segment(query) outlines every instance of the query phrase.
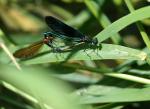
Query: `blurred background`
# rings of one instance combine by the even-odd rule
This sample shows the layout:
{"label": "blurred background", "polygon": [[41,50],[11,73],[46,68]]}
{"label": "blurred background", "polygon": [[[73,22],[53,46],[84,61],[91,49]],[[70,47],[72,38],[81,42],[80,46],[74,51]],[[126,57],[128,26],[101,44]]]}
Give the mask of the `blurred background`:
{"label": "blurred background", "polygon": [[[120,18],[130,13],[124,1],[125,0],[94,0],[98,6],[99,14],[102,14],[105,18],[100,21],[92,14],[87,5],[85,0],[0,0],[0,29],[4,32],[5,36],[3,39],[6,43],[6,45],[15,46],[19,48],[27,44],[32,44],[32,43],[43,39],[43,32],[49,31],[49,27],[46,24],[44,20],[45,16],[53,16],[61,20],[67,24],[71,26],[80,30],[81,32],[90,37],[94,37],[96,35],[105,28],[109,25],[104,23],[106,19],[110,24]],[[103,75],[92,73],[86,70],[79,70],[74,68],[70,68],[63,66],[58,66],[58,63],[45,63],[38,65],[33,65],[34,70],[28,72],[32,73],[35,70],[37,72],[39,71],[34,69],[40,66],[43,69],[47,69],[43,71],[48,73],[54,72],[56,77],[63,80],[68,81],[69,85],[74,87],[74,91],[77,89],[88,86],[92,84],[97,84],[98,81],[102,84],[110,86],[115,84],[116,86],[123,87],[137,86],[137,83],[133,83],[129,81],[126,81],[114,78],[108,77],[107,76],[103,78]],[[111,43],[119,45],[123,45],[129,47],[139,49],[144,49],[145,45],[142,38],[141,39],[140,34],[135,24],[132,24],[119,32],[117,40],[111,39],[106,40],[105,43]],[[19,96],[21,95],[11,91],[4,87],[0,87],[3,96],[0,96],[0,103],[3,107],[0,109],[35,109],[39,109],[42,107],[37,107],[32,103],[25,99]],[[116,68],[124,62],[124,60],[103,60],[101,61],[97,60],[95,61],[79,61],[69,62],[69,64],[76,63],[74,64],[82,65],[93,66],[97,68],[107,69]],[[140,109],[149,108],[149,102],[136,102],[127,104],[121,109]],[[150,1],[149,3],[148,0],[132,0],[132,3],[135,9],[138,9],[142,7],[150,5]],[[127,69],[133,68],[137,68],[141,65],[144,69],[149,69],[149,66],[145,63],[139,62],[139,64],[132,62]],[[146,31],[149,36],[150,34],[150,28],[149,30],[150,23],[150,19],[146,19],[141,22]],[[10,60],[6,61],[5,59],[9,57],[5,57],[0,59],[1,63],[10,63]],[[39,79],[37,83],[32,85],[40,84],[39,80],[44,81],[46,75],[43,79]],[[89,105],[88,109],[101,109],[99,108],[94,108]],[[25,107],[25,104],[31,105],[34,107]],[[18,72],[15,70],[8,69],[8,72],[13,71]],[[57,89],[62,84],[58,84],[56,91],[61,89]],[[5,70],[1,71],[6,72],[6,67],[2,66]],[[55,85],[53,79],[51,84],[55,86]],[[33,74],[31,79],[35,78]],[[43,91],[40,96],[44,95]],[[12,102],[15,98],[16,102]],[[14,76],[17,77],[18,73]],[[0,54],[1,58],[3,56]],[[66,109],[65,107],[61,109]],[[142,87],[141,85],[138,86]],[[54,90],[55,93],[55,87]],[[52,97],[55,98],[55,96]]]}
{"label": "blurred background", "polygon": [[[53,16],[58,18],[70,25],[74,27],[79,29],[83,33],[92,37],[96,35],[98,33],[104,28],[103,24],[99,24],[99,23],[96,19],[91,13],[88,9],[83,0],[0,0],[0,28],[4,31],[7,36],[11,40],[16,44],[24,44],[32,42],[37,42],[35,41],[40,40],[44,37],[42,33],[48,30],[49,30],[47,25],[45,24],[44,17],[47,16]],[[97,3],[99,7],[100,12],[104,12],[107,16],[111,22],[113,22],[123,16],[129,13],[129,12],[124,2],[120,0],[96,0]],[[127,28],[122,31],[121,32],[121,36],[126,44],[132,47],[142,47],[142,39],[137,39],[139,34],[134,24]],[[136,9],[149,5],[149,3],[145,0],[133,0],[133,4],[135,8]],[[145,20],[141,23],[143,23],[146,30],[149,32],[148,27],[150,24],[149,20]]]}

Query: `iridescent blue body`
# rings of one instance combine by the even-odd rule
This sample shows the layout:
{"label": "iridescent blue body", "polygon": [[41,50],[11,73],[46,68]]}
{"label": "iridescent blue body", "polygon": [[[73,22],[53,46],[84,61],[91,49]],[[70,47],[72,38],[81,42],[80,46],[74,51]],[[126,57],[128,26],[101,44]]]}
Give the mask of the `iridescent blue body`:
{"label": "iridescent blue body", "polygon": [[[82,34],[82,33],[68,25],[55,18],[51,16],[46,16],[45,19],[46,24],[50,27],[51,31],[47,32],[44,33],[45,38],[52,37],[56,38],[54,37],[60,38],[66,41],[70,41],[73,42],[78,43],[82,42],[87,43],[90,45],[97,45],[98,43],[98,42],[97,38],[92,39],[92,38],[89,37]],[[52,45],[49,41],[49,46],[53,46]]]}

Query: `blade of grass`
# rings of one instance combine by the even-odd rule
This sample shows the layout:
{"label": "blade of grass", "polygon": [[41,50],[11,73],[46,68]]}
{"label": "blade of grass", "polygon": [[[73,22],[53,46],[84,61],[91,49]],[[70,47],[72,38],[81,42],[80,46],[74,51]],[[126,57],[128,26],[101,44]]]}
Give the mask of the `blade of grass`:
{"label": "blade of grass", "polygon": [[0,42],[0,46],[6,53],[10,58],[18,70],[22,70],[21,69],[20,65],[19,65],[14,57],[4,43]]}
{"label": "blade of grass", "polygon": [[99,42],[101,42],[107,39],[112,36],[118,32],[122,29],[131,24],[137,21],[148,18],[150,17],[150,6],[146,6],[146,7],[138,9],[131,13],[121,18],[114,22],[105,29],[95,36],[98,38]]}
{"label": "blade of grass", "polygon": [[[95,17],[103,27],[104,28],[105,28],[112,23],[110,22],[109,18],[104,14],[106,13],[104,13],[100,10],[100,6],[98,6],[98,5],[95,1],[89,0],[84,0],[84,2],[88,8]],[[121,38],[119,34],[117,32],[116,35],[115,33],[113,37],[111,37],[112,41],[116,44],[120,44],[119,43],[121,40]]]}
{"label": "blade of grass", "polygon": [[12,105],[21,109],[36,109],[24,103],[22,103],[18,102],[9,96],[1,95],[0,97],[1,103],[3,101],[8,103]]}
{"label": "blade of grass", "polygon": [[[150,41],[146,32],[144,28],[140,22],[136,22],[136,24],[139,30],[143,40],[147,47],[150,49]],[[133,8],[132,4],[130,0],[124,0],[130,12],[134,12],[134,6]],[[143,15],[142,13],[141,16]]]}
{"label": "blade of grass", "polygon": [[[63,82],[59,80],[57,80],[51,75],[50,74],[48,70],[37,68],[38,67],[26,68],[24,67],[22,71],[19,71],[13,67],[4,65],[1,64],[0,80],[5,82],[9,84],[19,90],[28,95],[33,97],[34,98],[38,101],[38,104],[40,104],[44,106],[46,105],[50,108],[61,109],[84,109],[84,108],[80,106],[75,96],[70,96],[68,93],[73,89]],[[54,71],[50,71],[51,73]]]}
{"label": "blade of grass", "polygon": [[76,68],[86,70],[95,72],[99,73],[103,74],[102,73],[106,76],[108,76],[122,79],[131,81],[144,84],[150,84],[150,79],[148,79],[140,77],[127,74],[118,74],[117,72],[113,72],[109,70],[106,70],[96,69],[92,67],[82,66],[76,65],[64,64],[64,65],[72,68]]}
{"label": "blade of grass", "polygon": [[[103,103],[124,103],[122,102],[126,103],[130,102],[145,101],[149,101],[150,99],[150,87],[138,88],[121,88],[113,86],[106,86],[98,85],[94,85],[87,88],[84,88],[83,90],[87,90],[85,91],[84,91],[81,96],[80,102],[84,104],[88,104]],[[78,90],[82,92],[82,89],[80,89],[81,90]]]}
{"label": "blade of grass", "polygon": [[[144,52],[134,49],[117,45],[111,44],[101,44],[101,47],[94,50],[89,48],[85,50],[84,48],[81,50],[77,49],[71,51],[73,52],[65,52],[60,54],[58,53],[54,53],[49,51],[45,51],[37,56],[27,60],[22,61],[22,63],[27,64],[35,64],[51,62],[57,62],[70,60],[95,60],[112,59],[121,59],[138,60],[145,60],[147,56],[148,55]],[[46,47],[49,49],[49,47],[45,46],[44,45],[43,50]],[[98,50],[99,49],[101,50]]]}
{"label": "blade of grass", "polygon": [[119,74],[113,73],[109,73],[104,75],[109,76],[122,79],[131,81],[140,83],[145,84],[150,84],[150,79],[148,79],[144,78],[131,75],[127,74]]}
{"label": "blade of grass", "polygon": [[[18,64],[16,60],[12,54],[9,50],[4,43],[5,42],[0,41],[0,46],[6,53],[10,58],[18,70],[21,70],[21,68],[19,64]],[[1,29],[0,30],[0,36],[4,36],[4,35]]]}

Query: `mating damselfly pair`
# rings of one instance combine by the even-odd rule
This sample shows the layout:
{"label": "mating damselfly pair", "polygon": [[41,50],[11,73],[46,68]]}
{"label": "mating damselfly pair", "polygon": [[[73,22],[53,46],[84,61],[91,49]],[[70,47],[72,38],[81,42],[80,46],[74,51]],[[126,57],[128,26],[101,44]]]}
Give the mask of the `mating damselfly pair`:
{"label": "mating damselfly pair", "polygon": [[[43,46],[41,45],[45,44],[52,48],[52,51],[56,52],[60,52],[64,50],[65,47],[64,46],[68,46],[67,48],[78,45],[81,43],[85,43],[90,45],[91,46],[95,46],[99,43],[98,42],[97,38],[91,38],[83,34],[77,30],[66,24],[56,18],[55,18],[51,16],[46,16],[45,19],[46,24],[49,26],[50,30],[50,31],[44,33],[44,39],[41,41],[35,43],[25,48],[20,49],[15,52],[14,55],[15,57],[20,58],[24,58],[29,57],[33,55],[38,52],[38,50]],[[63,46],[58,46],[58,44],[55,44],[55,40],[56,38],[64,41],[65,45]]]}

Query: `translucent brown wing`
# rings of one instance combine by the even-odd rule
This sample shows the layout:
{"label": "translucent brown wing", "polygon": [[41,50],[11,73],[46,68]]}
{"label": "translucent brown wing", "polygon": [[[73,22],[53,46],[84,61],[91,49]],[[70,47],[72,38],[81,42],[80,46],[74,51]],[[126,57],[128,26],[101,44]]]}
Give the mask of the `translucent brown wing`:
{"label": "translucent brown wing", "polygon": [[40,42],[36,42],[29,46],[28,47],[17,50],[13,55],[17,58],[27,58],[36,54],[42,46],[43,45],[43,41],[38,41]]}

